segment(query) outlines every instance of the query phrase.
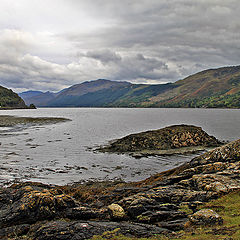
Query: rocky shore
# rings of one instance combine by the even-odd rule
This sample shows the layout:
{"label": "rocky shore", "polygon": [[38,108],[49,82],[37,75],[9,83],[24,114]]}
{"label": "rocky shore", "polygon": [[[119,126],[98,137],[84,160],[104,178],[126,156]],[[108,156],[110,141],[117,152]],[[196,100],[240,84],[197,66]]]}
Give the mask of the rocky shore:
{"label": "rocky shore", "polygon": [[126,153],[135,157],[140,157],[154,155],[163,155],[182,154],[205,150],[209,148],[220,146],[221,142],[214,137],[209,135],[199,127],[191,125],[175,125],[167,127],[161,129],[132,134],[112,142],[109,145],[98,148],[97,151],[103,152],[118,153]]}
{"label": "rocky shore", "polygon": [[53,186],[30,182],[13,185],[9,187],[0,189],[0,239],[89,239],[96,235],[100,235],[108,232],[137,237],[150,237],[157,234],[170,235],[177,231],[192,225],[205,224],[222,224],[223,220],[212,210],[196,211],[204,203],[240,189],[240,140],[238,140],[214,149],[197,157],[175,169],[157,174],[143,181],[134,183],[112,182],[77,184],[65,186]]}

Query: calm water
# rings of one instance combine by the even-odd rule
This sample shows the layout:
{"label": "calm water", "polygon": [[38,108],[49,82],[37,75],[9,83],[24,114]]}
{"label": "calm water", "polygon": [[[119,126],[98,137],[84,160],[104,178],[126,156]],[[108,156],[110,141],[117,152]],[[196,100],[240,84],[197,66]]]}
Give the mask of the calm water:
{"label": "calm water", "polygon": [[240,138],[240,110],[204,109],[118,109],[82,108],[46,109],[46,108],[34,110],[22,110],[0,111],[0,115],[8,115],[38,117],[63,117],[71,119],[73,121],[52,125],[47,125],[39,127],[32,127],[20,130],[18,129],[0,129],[0,183],[3,184],[13,180],[23,180],[40,181],[45,183],[60,184],[64,184],[82,180],[99,179],[109,179],[120,178],[127,181],[138,180],[143,179],[157,172],[169,169],[191,159],[194,155],[163,157],[153,157],[137,159],[124,155],[98,153],[94,153],[87,148],[105,144],[110,140],[122,137],[131,133],[160,128],[174,124],[190,124],[201,126],[204,130],[222,140],[234,140]]}

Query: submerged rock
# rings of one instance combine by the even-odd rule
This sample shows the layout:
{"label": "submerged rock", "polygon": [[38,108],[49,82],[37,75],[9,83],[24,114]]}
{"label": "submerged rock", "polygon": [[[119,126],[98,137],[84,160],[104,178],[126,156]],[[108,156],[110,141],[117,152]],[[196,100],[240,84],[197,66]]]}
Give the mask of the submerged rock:
{"label": "submerged rock", "polygon": [[178,154],[197,151],[206,149],[208,147],[215,147],[221,145],[221,142],[214,137],[209,135],[199,127],[194,126],[190,125],[174,125],[162,129],[144,132],[129,135],[123,138],[117,140],[111,143],[107,146],[96,149],[103,152],[129,153],[136,158],[149,155],[157,155]]}

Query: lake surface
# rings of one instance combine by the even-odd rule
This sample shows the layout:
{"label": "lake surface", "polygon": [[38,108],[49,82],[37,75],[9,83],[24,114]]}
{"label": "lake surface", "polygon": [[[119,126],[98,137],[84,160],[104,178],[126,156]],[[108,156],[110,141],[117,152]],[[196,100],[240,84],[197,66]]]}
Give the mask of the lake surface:
{"label": "lake surface", "polygon": [[101,108],[40,108],[36,110],[4,110],[0,111],[0,115],[9,115],[31,117],[64,117],[73,120],[67,122],[36,127],[0,128],[0,184],[5,184],[11,181],[28,180],[54,184],[64,184],[86,180],[122,179],[126,181],[132,181],[144,179],[155,173],[169,169],[179,165],[197,155],[176,155],[169,157],[152,157],[136,159],[127,155],[121,155],[105,153],[95,153],[88,149],[108,143],[108,141],[122,137],[129,134],[153,129],[157,129],[176,124],[191,124],[202,127],[205,131],[221,140],[235,140],[240,138],[240,110],[210,109],[156,109],[151,108],[147,109]]}

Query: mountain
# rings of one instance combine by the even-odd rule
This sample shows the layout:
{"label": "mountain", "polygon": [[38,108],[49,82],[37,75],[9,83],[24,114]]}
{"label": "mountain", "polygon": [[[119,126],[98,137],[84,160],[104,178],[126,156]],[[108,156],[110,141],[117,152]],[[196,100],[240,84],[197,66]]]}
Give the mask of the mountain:
{"label": "mountain", "polygon": [[5,88],[1,86],[0,87],[0,108],[27,108],[26,104],[25,103],[22,98],[18,96],[19,95],[15,93],[10,89]]}
{"label": "mountain", "polygon": [[99,79],[94,81],[90,81],[74,85],[57,93],[41,93],[28,99],[21,95],[28,104],[33,103],[37,106],[60,107],[201,107],[240,108],[240,66],[233,66],[207,70],[197,73],[177,82],[173,83],[151,85],[147,84],[133,84],[128,82],[118,81],[112,81],[104,79]]}
{"label": "mountain", "polygon": [[35,91],[29,90],[31,91],[27,91],[17,94],[22,98],[29,98],[34,97],[38,95],[44,93],[40,91]]}
{"label": "mountain", "polygon": [[20,93],[19,92],[19,96],[22,97],[27,105],[34,104],[36,106],[42,107],[43,106],[47,106],[50,101],[55,98],[56,94],[48,91],[49,92],[33,91],[28,91]]}
{"label": "mountain", "polygon": [[149,101],[142,104],[144,105],[158,107],[221,107],[240,108],[240,66],[234,66],[232,67],[225,67],[216,69],[212,69],[206,70],[190,76],[182,80],[178,81],[174,84],[175,88],[165,93],[161,93],[156,96],[149,98]]}
{"label": "mountain", "polygon": [[[97,79],[99,80],[85,82],[83,83],[74,85],[69,88],[65,89],[60,92],[56,94],[54,98],[47,102],[45,106],[52,107],[136,107],[144,101],[149,100],[149,97],[155,96],[161,92],[172,88],[172,84],[155,85],[133,84],[128,82],[118,81],[112,81],[104,79]],[[35,102],[37,106],[41,106]]]}

